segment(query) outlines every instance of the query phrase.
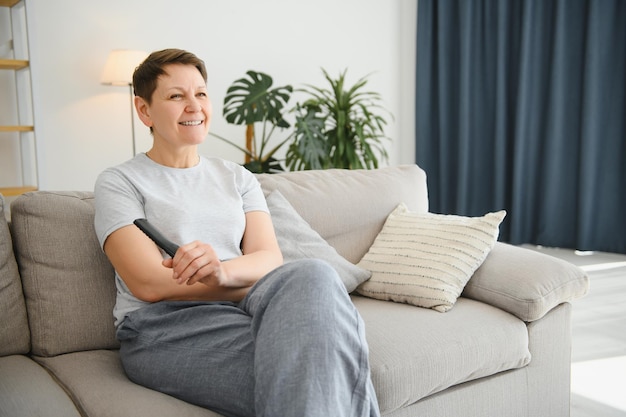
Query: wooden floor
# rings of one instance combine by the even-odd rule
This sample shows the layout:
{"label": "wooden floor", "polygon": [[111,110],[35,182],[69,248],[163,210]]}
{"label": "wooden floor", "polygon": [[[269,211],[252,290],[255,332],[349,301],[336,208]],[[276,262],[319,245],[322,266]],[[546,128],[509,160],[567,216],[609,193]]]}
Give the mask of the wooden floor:
{"label": "wooden floor", "polygon": [[592,252],[576,252],[572,250],[525,246],[563,259],[579,266],[587,272],[590,278],[590,290],[587,296],[573,302],[572,335],[572,390],[571,417],[626,417],[626,255]]}

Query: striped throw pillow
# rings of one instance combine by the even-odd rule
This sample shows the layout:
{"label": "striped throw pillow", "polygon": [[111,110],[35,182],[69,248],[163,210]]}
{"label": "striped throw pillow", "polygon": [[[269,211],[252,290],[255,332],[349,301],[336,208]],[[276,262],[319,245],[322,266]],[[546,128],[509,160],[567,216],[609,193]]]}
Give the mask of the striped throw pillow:
{"label": "striped throw pillow", "polygon": [[473,274],[483,262],[497,240],[499,232],[499,226],[507,213],[503,210],[477,217],[410,212],[405,204],[400,204],[388,217],[381,231],[368,251],[357,265],[372,272],[372,277],[357,288],[357,293],[372,298],[410,304],[443,312],[450,310]]}

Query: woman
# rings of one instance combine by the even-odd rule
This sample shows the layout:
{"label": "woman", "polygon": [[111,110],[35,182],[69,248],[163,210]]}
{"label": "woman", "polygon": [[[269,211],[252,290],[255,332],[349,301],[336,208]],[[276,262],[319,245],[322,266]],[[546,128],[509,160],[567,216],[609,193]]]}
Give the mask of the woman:
{"label": "woman", "polygon": [[[118,166],[104,171],[96,181],[96,231],[101,245],[116,270],[117,299],[114,312],[122,363],[129,378],[140,384],[229,416],[379,416],[375,394],[370,380],[367,348],[362,321],[335,271],[323,261],[307,260],[282,265],[282,257],[261,188],[253,175],[233,162],[198,156],[198,146],[207,137],[212,111],[206,85],[207,76],[204,63],[190,52],[172,49],[152,53],[134,72],[135,104],[139,118],[153,133],[152,149]],[[167,237],[182,245],[171,259],[132,223],[136,218],[146,218]]]}

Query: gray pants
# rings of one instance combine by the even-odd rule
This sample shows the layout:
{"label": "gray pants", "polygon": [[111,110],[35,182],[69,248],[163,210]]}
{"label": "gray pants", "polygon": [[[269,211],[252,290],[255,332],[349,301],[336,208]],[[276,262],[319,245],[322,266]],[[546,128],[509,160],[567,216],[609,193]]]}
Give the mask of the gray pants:
{"label": "gray pants", "polygon": [[334,269],[322,261],[304,260],[283,265],[259,281],[240,304],[225,302],[159,302],[132,312],[119,327],[117,335],[121,343],[120,353],[125,372],[134,382],[228,416],[300,417],[305,416],[362,417],[379,416],[378,406],[371,380],[363,321],[351,301]]}

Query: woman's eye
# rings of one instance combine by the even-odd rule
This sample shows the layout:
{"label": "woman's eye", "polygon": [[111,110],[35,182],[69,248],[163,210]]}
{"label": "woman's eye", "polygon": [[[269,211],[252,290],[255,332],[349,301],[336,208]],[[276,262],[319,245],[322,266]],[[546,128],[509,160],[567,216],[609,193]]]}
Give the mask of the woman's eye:
{"label": "woman's eye", "polygon": [[203,92],[201,92],[197,94],[199,97],[203,97],[203,98],[207,97],[207,93]]}
{"label": "woman's eye", "polygon": [[170,97],[170,99],[178,99],[182,98],[182,95],[180,94],[172,94]]}

